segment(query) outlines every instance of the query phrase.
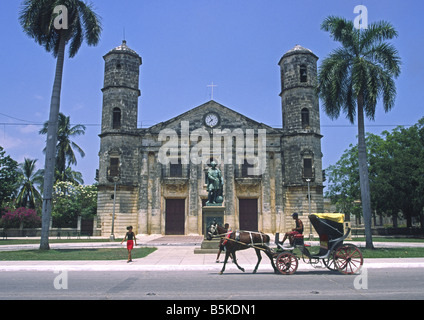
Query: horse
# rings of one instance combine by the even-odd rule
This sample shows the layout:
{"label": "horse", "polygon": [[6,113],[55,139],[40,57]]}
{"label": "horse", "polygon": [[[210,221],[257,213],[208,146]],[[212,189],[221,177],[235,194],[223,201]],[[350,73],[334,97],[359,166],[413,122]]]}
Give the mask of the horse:
{"label": "horse", "polygon": [[225,241],[226,253],[223,267],[219,274],[223,274],[228,259],[231,253],[234,262],[240,271],[245,272],[244,268],[243,268],[238,265],[235,252],[240,250],[244,250],[249,248],[253,248],[255,249],[258,260],[253,272],[255,274],[262,259],[261,252],[263,250],[270,260],[275,273],[279,272],[273,261],[273,254],[268,245],[270,238],[269,236],[261,232],[251,231],[237,231],[229,232],[223,227],[217,224],[212,224],[208,229],[206,239],[211,240],[214,236],[218,236]]}

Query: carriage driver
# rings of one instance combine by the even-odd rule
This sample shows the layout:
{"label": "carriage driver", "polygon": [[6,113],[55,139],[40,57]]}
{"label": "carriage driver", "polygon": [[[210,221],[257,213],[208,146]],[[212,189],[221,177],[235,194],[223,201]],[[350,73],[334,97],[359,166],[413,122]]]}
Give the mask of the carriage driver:
{"label": "carriage driver", "polygon": [[296,212],[292,214],[293,219],[295,220],[296,226],[291,232],[287,232],[284,237],[282,243],[283,244],[286,239],[289,238],[290,245],[292,246],[293,244],[294,236],[298,234],[303,234],[303,223],[298,217],[298,212],[297,214]]}

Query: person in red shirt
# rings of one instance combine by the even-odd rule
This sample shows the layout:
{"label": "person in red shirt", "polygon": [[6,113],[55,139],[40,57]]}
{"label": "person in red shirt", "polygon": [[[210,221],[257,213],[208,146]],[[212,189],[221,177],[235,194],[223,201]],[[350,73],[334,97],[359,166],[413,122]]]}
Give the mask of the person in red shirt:
{"label": "person in red shirt", "polygon": [[131,252],[134,247],[135,244],[136,246],[136,239],[135,235],[133,231],[132,232],[133,228],[134,227],[131,226],[127,227],[128,232],[126,234],[124,238],[121,242],[121,245],[126,239],[127,241],[128,259],[127,263],[130,262],[132,262]]}

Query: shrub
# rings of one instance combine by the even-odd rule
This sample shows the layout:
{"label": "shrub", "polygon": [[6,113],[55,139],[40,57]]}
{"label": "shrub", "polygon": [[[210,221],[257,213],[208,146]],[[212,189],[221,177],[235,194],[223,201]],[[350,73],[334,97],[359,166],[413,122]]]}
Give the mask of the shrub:
{"label": "shrub", "polygon": [[13,211],[10,210],[3,215],[0,221],[0,225],[4,228],[19,228],[22,223],[24,228],[31,228],[40,227],[41,222],[41,218],[37,214],[35,210],[23,207],[20,207]]}

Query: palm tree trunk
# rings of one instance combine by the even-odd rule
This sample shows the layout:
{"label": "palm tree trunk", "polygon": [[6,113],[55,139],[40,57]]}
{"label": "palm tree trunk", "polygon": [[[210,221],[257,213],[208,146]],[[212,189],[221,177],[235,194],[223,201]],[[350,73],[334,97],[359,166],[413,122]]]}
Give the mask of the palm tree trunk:
{"label": "palm tree trunk", "polygon": [[60,106],[60,99],[62,80],[65,50],[66,41],[63,35],[60,39],[54,82],[52,93],[48,126],[45,161],[44,178],[43,203],[42,208],[42,225],[40,245],[41,250],[49,250],[49,240],[50,222],[52,206],[52,197],[54,180],[55,162],[57,138],[58,122],[58,117]]}
{"label": "palm tree trunk", "polygon": [[360,93],[357,100],[358,108],[358,152],[359,174],[360,180],[361,198],[364,221],[365,228],[366,244],[366,248],[373,249],[372,235],[371,226],[371,206],[370,191],[366,149],[365,136],[364,112],[363,107],[363,97]]}

